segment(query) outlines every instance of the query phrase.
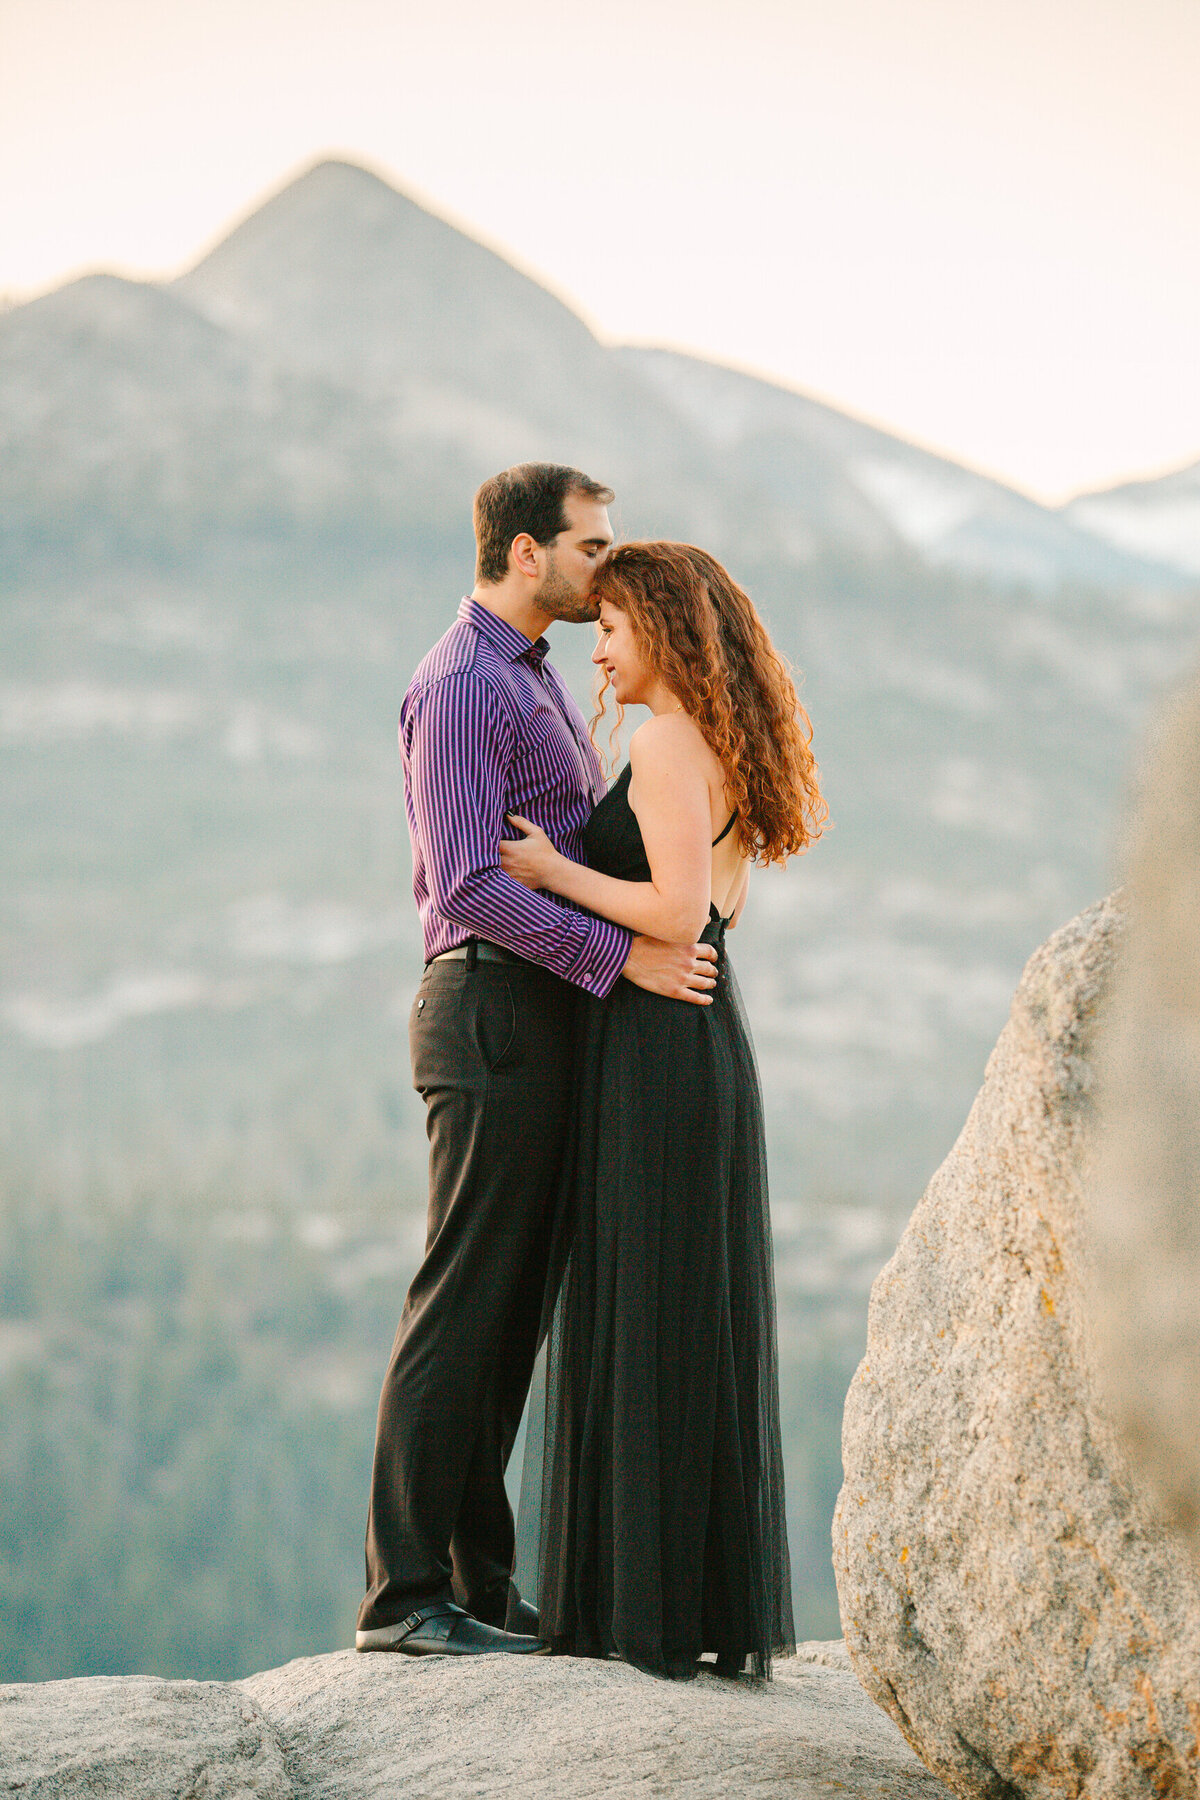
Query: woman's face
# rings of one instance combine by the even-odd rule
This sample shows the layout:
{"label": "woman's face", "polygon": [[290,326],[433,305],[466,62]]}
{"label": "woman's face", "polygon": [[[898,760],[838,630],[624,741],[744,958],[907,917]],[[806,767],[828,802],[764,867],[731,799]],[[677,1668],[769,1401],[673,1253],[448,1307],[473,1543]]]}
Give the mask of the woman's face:
{"label": "woman's face", "polygon": [[593,663],[607,671],[614,699],[622,705],[639,704],[650,684],[649,673],[634,637],[628,616],[606,599],[601,603],[597,627],[597,643],[592,655]]}

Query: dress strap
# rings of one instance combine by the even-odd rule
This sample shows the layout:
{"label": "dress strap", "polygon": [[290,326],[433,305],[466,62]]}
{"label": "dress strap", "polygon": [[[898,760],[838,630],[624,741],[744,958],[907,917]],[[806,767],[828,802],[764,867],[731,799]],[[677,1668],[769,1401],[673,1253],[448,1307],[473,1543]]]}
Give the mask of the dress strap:
{"label": "dress strap", "polygon": [[726,824],[716,838],[713,840],[712,847],[716,847],[728,834],[732,828],[737,818],[736,811],[730,817]]}

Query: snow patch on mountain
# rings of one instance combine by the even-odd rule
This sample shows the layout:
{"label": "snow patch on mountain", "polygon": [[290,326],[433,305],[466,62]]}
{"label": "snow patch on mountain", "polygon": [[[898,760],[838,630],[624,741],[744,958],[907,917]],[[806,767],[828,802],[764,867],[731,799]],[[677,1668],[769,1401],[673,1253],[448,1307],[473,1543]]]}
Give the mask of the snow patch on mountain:
{"label": "snow patch on mountain", "polygon": [[902,537],[920,552],[936,552],[948,535],[969,519],[977,507],[977,497],[971,492],[971,484],[948,470],[923,467],[880,457],[851,458],[848,467],[851,475],[885,513]]}

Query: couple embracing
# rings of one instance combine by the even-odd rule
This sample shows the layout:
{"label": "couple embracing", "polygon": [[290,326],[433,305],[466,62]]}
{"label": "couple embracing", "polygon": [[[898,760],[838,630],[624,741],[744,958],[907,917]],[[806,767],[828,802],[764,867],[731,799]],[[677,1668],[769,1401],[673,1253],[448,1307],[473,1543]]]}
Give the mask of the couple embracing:
{"label": "couple embracing", "polygon": [[[411,1655],[504,1652],[615,1656],[660,1675],[763,1673],[793,1642],[779,1428],[773,1284],[761,1098],[753,1053],[724,942],[744,906],[751,862],[782,862],[811,843],[824,819],[806,714],[750,600],[709,554],[674,542],[613,545],[608,489],[565,466],[526,463],[488,480],[476,495],[477,583],[452,626],[419,666],[402,704],[400,742],[426,966],[409,1021],[414,1084],[426,1102],[430,1176],[427,1249],[403,1309],[380,1400],[357,1648]],[[650,710],[611,789],[578,707],[548,659],[544,632],[554,620],[596,623],[601,698]],[[514,1522],[503,1483],[540,1342],[549,1334],[535,1609],[513,1586]]]}

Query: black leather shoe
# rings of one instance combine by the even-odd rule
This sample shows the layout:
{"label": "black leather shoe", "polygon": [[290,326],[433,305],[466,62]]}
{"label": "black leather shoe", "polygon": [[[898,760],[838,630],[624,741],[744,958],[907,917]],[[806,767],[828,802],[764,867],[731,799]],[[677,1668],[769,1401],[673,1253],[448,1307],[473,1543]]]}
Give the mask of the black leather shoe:
{"label": "black leather shoe", "polygon": [[395,1626],[356,1632],[356,1648],[359,1652],[384,1651],[414,1656],[435,1655],[472,1655],[501,1652],[540,1655],[548,1654],[551,1646],[534,1637],[515,1634],[481,1623],[452,1602],[441,1601],[422,1607]]}
{"label": "black leather shoe", "polygon": [[537,1609],[522,1599],[514,1592],[509,1599],[504,1627],[507,1632],[536,1637],[539,1630],[539,1615]]}

